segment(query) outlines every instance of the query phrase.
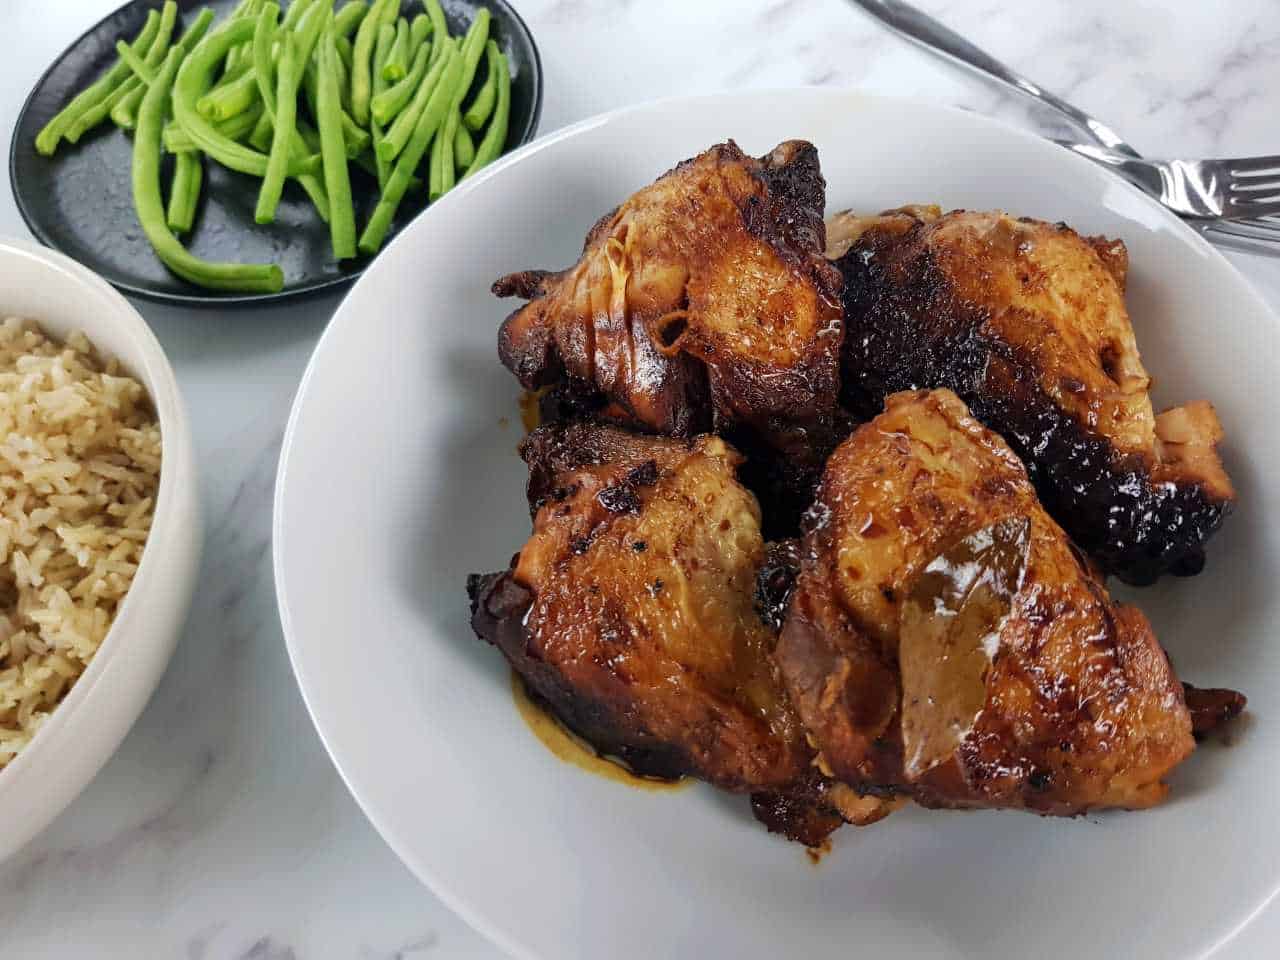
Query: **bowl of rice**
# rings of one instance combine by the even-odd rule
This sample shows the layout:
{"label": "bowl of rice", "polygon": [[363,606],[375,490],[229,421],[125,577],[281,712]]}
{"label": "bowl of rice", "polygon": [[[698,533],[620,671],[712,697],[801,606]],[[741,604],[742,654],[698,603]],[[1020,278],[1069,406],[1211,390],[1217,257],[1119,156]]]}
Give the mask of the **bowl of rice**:
{"label": "bowl of rice", "polygon": [[89,270],[61,254],[21,241],[0,239],[0,804],[6,827],[0,834],[0,860],[12,854],[49,823],[90,781],[119,745],[152,694],[182,631],[196,575],[201,542],[194,458],[185,409],[170,365],[149,327],[127,300]]}

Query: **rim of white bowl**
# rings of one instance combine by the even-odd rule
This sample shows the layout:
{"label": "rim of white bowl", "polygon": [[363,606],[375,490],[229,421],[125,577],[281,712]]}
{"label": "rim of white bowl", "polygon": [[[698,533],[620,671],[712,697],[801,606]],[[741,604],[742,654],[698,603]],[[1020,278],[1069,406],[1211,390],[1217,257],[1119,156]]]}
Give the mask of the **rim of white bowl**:
{"label": "rim of white bowl", "polygon": [[[182,533],[174,525],[173,516],[179,508],[179,487],[194,482],[192,443],[184,405],[173,370],[157,338],[135,307],[100,276],[66,255],[33,242],[0,235],[0,254],[15,254],[56,269],[70,283],[82,288],[88,301],[97,301],[108,321],[124,330],[141,355],[141,368],[120,361],[130,373],[144,383],[155,409],[161,432],[162,452],[158,490],[151,528],[135,576],[102,643],[85,670],[23,749],[0,772],[0,796],[19,782],[43,746],[81,715],[78,708],[85,702],[120,651],[132,624],[144,614],[145,596],[158,574],[164,549]],[[83,778],[85,786],[113,754],[115,747],[94,760],[94,769]]]}

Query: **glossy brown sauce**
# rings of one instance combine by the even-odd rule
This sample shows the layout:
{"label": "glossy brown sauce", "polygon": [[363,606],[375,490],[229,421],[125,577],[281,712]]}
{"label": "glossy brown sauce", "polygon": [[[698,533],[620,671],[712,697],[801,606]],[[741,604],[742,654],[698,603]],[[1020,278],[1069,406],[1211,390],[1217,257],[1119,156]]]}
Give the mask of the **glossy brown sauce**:
{"label": "glossy brown sauce", "polygon": [[540,401],[543,391],[526,391],[521,393],[518,403],[520,412],[520,418],[525,434],[537,428],[541,422]]}
{"label": "glossy brown sauce", "polygon": [[534,737],[558,759],[585,771],[612,781],[642,790],[668,792],[681,789],[693,781],[686,779],[671,781],[638,776],[619,763],[598,754],[584,741],[571,732],[530,698],[519,675],[512,670],[511,675],[512,698],[519,714]]}

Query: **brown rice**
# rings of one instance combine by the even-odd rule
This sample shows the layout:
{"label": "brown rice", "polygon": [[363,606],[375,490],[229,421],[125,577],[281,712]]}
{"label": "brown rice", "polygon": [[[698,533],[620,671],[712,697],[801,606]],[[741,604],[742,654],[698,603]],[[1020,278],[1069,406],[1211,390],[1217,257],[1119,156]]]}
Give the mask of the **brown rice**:
{"label": "brown rice", "polygon": [[114,360],[101,364],[84,334],[72,334],[63,345],[47,337],[31,322],[10,318],[0,322],[0,769],[17,755],[87,667],[102,642],[133,579],[150,527],[161,462],[161,436],[153,408],[143,385],[119,371]]}

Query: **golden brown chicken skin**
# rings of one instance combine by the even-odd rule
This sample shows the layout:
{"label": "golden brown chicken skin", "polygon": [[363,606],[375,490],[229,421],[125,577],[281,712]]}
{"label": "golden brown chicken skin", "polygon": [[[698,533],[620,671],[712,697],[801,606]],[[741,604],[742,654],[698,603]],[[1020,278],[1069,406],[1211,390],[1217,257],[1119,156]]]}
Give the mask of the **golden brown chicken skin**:
{"label": "golden brown chicken skin", "polygon": [[504,322],[499,335],[500,359],[528,389],[554,387],[550,397],[566,408],[648,431],[685,437],[713,430],[748,449],[752,467],[783,497],[805,499],[835,439],[832,424],[837,395],[842,313],[839,272],[823,257],[825,187],[814,146],[801,141],[785,142],[760,159],[748,157],[731,140],[683,163],[628,199],[591,229],[579,262],[563,272],[527,271],[502,278],[494,286],[495,294],[529,299]]}
{"label": "golden brown chicken skin", "polygon": [[765,823],[809,844],[817,843],[842,821],[821,799],[826,787],[812,776],[812,752],[781,687],[771,656],[777,634],[758,617],[754,605],[757,573],[765,554],[756,499],[734,479],[741,457],[719,438],[675,439],[638,435],[599,424],[541,426],[526,438],[521,451],[530,468],[529,494],[535,510],[534,531],[506,573],[471,580],[473,626],[479,636],[499,647],[532,692],[569,727],[605,755],[618,757],[639,774],[668,778],[692,775],[730,791],[758,793]]}
{"label": "golden brown chicken skin", "polygon": [[1106,571],[1134,584],[1149,583],[1163,573],[1193,574],[1202,568],[1205,542],[1219,526],[1236,495],[1215,450],[1223,434],[1213,407],[1202,400],[1155,415],[1149,396],[1150,378],[1141,361],[1124,301],[1128,254],[1120,241],[1082,237],[1067,227],[995,213],[956,211],[944,215],[935,207],[913,207],[873,217],[838,214],[829,225],[829,254],[836,256],[845,281],[846,332],[842,366],[844,403],[864,418],[876,415],[888,394],[907,389],[945,387],[954,390],[984,424],[1000,433],[1024,460],[1045,508]]}
{"label": "golden brown chicken skin", "polygon": [[981,425],[952,391],[893,394],[882,414],[860,428],[831,456],[800,552],[800,572],[776,653],[791,699],[820,752],[822,766],[861,793],[906,794],[925,806],[1015,808],[1062,816],[1105,807],[1146,808],[1165,797],[1164,776],[1193,750],[1192,725],[1180,685],[1142,612],[1111,600],[1102,583],[1039,504],[1021,461],[1004,441]]}

